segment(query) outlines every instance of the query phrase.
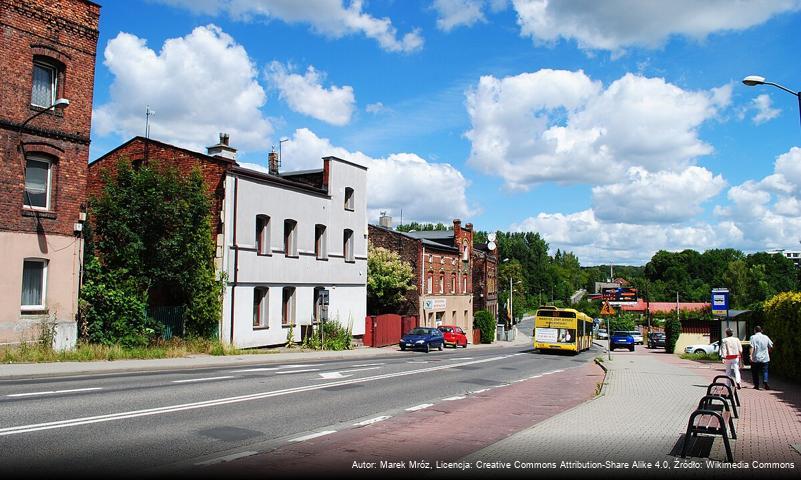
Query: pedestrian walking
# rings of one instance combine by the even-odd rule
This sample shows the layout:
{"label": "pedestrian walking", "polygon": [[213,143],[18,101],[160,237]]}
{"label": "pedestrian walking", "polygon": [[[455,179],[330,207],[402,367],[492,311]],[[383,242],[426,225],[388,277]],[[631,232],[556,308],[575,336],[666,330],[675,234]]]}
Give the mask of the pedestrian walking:
{"label": "pedestrian walking", "polygon": [[740,358],[742,354],[742,345],[739,338],[733,337],[733,331],[728,327],[725,332],[727,337],[721,341],[720,353],[723,363],[726,368],[726,375],[735,381],[737,390],[741,388],[741,377],[739,367]]}
{"label": "pedestrian walking", "polygon": [[761,326],[756,326],[754,329],[755,333],[750,338],[751,349],[750,354],[752,377],[753,384],[755,389],[759,389],[760,376],[762,378],[764,389],[769,390],[770,388],[768,381],[768,374],[770,358],[769,354],[773,347],[773,343],[769,337],[763,334]]}

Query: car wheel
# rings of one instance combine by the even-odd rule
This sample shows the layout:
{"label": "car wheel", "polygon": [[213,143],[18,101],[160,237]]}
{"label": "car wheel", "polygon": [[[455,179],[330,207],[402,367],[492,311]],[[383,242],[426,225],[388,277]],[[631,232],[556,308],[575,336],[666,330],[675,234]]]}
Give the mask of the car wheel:
{"label": "car wheel", "polygon": [[608,349],[610,352],[614,350],[614,346],[612,346],[610,345]]}
{"label": "car wheel", "polygon": [[406,349],[406,347],[404,346],[400,346],[401,351],[405,351]]}
{"label": "car wheel", "polygon": [[697,354],[701,354],[705,353],[705,351],[701,349],[697,349],[692,353]]}
{"label": "car wheel", "polygon": [[445,344],[441,343],[440,343],[438,347],[438,350],[441,351],[443,350],[443,345]]}
{"label": "car wheel", "polygon": [[425,346],[425,352],[428,353],[430,352],[430,343],[426,343]]}
{"label": "car wheel", "polygon": [[635,350],[635,346],[633,345],[632,344],[629,348],[629,351],[633,352]]}

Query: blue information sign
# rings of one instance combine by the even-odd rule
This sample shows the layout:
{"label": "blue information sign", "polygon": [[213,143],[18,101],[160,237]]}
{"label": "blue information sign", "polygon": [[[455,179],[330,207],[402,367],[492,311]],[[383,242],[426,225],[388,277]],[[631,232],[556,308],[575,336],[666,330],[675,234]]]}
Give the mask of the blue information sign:
{"label": "blue information sign", "polygon": [[716,316],[721,316],[725,317],[728,316],[729,304],[729,290],[724,288],[717,288],[712,290],[711,298],[712,314]]}

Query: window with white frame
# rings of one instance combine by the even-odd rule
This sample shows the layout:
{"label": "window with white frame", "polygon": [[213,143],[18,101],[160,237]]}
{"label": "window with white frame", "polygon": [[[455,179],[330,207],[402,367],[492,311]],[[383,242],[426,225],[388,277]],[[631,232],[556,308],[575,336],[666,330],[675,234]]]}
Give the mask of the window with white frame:
{"label": "window with white frame", "polygon": [[271,255],[270,229],[271,225],[269,216],[263,215],[258,215],[256,219],[256,247],[258,255]]}
{"label": "window with white frame", "polygon": [[265,328],[269,326],[268,318],[269,306],[269,288],[265,287],[254,287],[253,312],[253,328]]}
{"label": "window with white frame", "polygon": [[284,223],[284,247],[285,255],[289,257],[298,257],[297,244],[297,223],[295,220],[287,219]]}
{"label": "window with white frame", "polygon": [[343,246],[344,258],[346,262],[355,262],[354,250],[354,246],[353,231],[349,229],[345,229],[343,237]]}
{"label": "window with white frame", "polygon": [[317,224],[315,227],[315,255],[317,259],[327,259],[327,247],[326,230],[327,230],[325,225]]}
{"label": "window with white frame", "polygon": [[23,202],[25,206],[31,208],[48,210],[50,207],[52,175],[52,166],[53,162],[48,158],[39,156],[31,156],[26,158],[25,181],[25,188]]}
{"label": "window with white frame", "polygon": [[433,281],[433,277],[432,273],[429,273],[427,279],[427,288],[426,290],[427,294],[431,294],[432,292],[433,287],[432,285]]}
{"label": "window with white frame", "polygon": [[463,286],[462,293],[468,293],[468,279],[466,274],[464,275],[463,276]]}
{"label": "window with white frame", "polygon": [[31,104],[38,107],[47,108],[54,104],[57,96],[58,69],[54,65],[41,61],[35,61],[33,65],[33,78],[32,85]]}
{"label": "window with white frame", "polygon": [[47,267],[48,261],[45,259],[36,259],[30,258],[24,260],[22,280],[21,306],[22,310],[41,310],[45,308],[47,276]]}
{"label": "window with white frame", "polygon": [[284,287],[282,294],[282,325],[295,325],[295,287]]}
{"label": "window with white frame", "polygon": [[457,280],[455,272],[451,277],[451,294],[457,293],[456,292],[456,288]]}
{"label": "window with white frame", "polygon": [[344,209],[352,211],[355,209],[354,193],[354,189],[350,187],[346,187],[345,190],[344,205]]}
{"label": "window with white frame", "polygon": [[439,292],[440,294],[444,293],[444,273],[441,273],[439,277]]}

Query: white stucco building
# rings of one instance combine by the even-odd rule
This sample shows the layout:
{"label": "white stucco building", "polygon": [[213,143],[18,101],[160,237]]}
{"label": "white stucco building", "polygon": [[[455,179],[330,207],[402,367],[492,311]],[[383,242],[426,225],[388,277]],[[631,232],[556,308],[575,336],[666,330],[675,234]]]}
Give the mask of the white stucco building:
{"label": "white stucco building", "polygon": [[235,166],[226,172],[223,212],[222,269],[227,278],[220,332],[221,339],[239,347],[271,346],[286,343],[291,332],[294,341],[299,342],[312,324],[316,324],[327,315],[327,319],[350,327],[355,338],[364,335],[366,308],[367,247],[366,190],[366,168],[336,157],[324,157],[321,170],[279,173],[274,152],[271,156],[270,174]]}

